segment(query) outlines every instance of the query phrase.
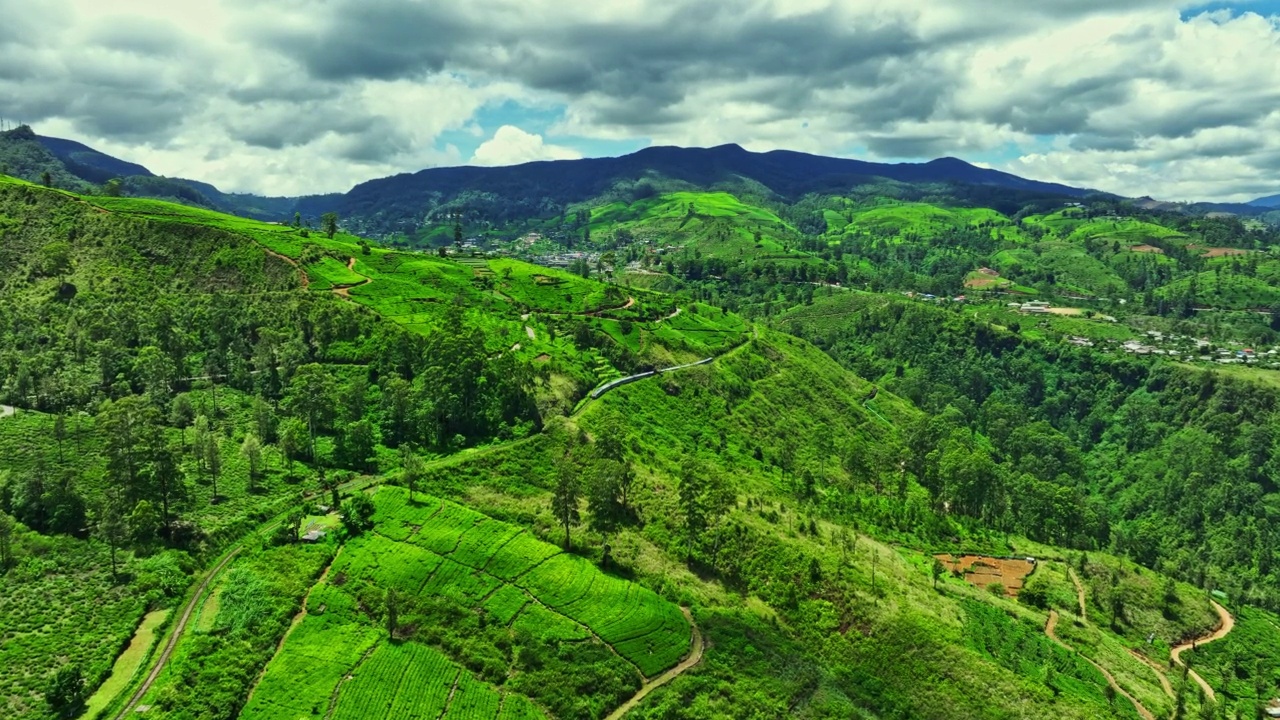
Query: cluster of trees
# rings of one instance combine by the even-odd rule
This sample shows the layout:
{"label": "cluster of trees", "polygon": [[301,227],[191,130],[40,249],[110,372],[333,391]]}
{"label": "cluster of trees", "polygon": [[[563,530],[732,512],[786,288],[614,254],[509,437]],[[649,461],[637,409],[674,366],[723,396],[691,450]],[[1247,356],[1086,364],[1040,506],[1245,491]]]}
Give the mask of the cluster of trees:
{"label": "cluster of trees", "polygon": [[864,377],[880,378],[885,387],[931,413],[910,435],[910,467],[941,507],[1003,529],[1062,545],[1115,550],[1151,567],[1272,607],[1280,605],[1280,580],[1269,508],[1280,499],[1280,443],[1274,432],[1280,397],[1269,387],[1201,371],[1026,340],[944,310],[915,303],[865,303],[845,297],[847,314],[839,321],[796,315],[786,328],[819,344],[834,358]]}

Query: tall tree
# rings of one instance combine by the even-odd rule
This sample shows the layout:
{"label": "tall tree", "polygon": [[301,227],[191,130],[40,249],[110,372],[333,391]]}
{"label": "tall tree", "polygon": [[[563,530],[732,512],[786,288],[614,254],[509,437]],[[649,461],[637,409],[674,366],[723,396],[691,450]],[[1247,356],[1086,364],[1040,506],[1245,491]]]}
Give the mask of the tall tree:
{"label": "tall tree", "polygon": [[571,455],[566,455],[557,462],[557,473],[556,484],[553,490],[551,508],[553,514],[565,532],[565,549],[569,550],[571,546],[570,529],[582,523],[579,506],[580,492],[577,464]]}
{"label": "tall tree", "polygon": [[256,484],[262,469],[262,445],[257,435],[251,432],[246,435],[239,449],[248,466],[248,489],[252,494],[256,489]]}
{"label": "tall tree", "polygon": [[332,415],[334,387],[333,378],[323,366],[317,363],[309,363],[298,368],[291,380],[285,398],[285,404],[289,411],[306,423],[308,432],[311,460],[314,465],[318,464],[318,455],[316,451],[316,435]]}
{"label": "tall tree", "polygon": [[107,500],[100,506],[94,527],[95,534],[98,539],[108,545],[110,554],[111,570],[113,578],[118,577],[117,552],[128,539],[128,530],[121,510],[117,500]]}
{"label": "tall tree", "polygon": [[335,212],[326,212],[321,217],[321,223],[322,229],[331,240],[337,232],[338,217]]}
{"label": "tall tree", "polygon": [[408,444],[400,446],[401,476],[402,480],[409,492],[409,498],[411,502],[417,485],[425,473],[425,464],[420,455]]}
{"label": "tall tree", "polygon": [[221,438],[217,432],[212,432],[205,448],[206,465],[212,485],[211,503],[217,503],[219,499],[218,490],[218,482],[221,470]]}
{"label": "tall tree", "polygon": [[45,690],[45,700],[58,718],[73,718],[79,715],[84,707],[85,684],[82,671],[79,665],[73,661],[60,667],[51,679],[49,687]]}
{"label": "tall tree", "polygon": [[385,600],[388,636],[389,639],[394,639],[398,624],[398,611],[399,599],[397,594],[395,588],[390,588],[386,594]]}

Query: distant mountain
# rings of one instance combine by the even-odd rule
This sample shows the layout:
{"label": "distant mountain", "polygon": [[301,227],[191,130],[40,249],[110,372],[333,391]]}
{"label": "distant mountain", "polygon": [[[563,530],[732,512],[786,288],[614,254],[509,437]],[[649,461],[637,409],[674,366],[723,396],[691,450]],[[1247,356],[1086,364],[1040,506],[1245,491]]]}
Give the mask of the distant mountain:
{"label": "distant mountain", "polygon": [[[45,172],[54,186],[83,193],[97,192],[108,180],[119,179],[123,193],[128,196],[158,198],[264,220],[290,219],[297,210],[298,198],[265,197],[248,194],[224,193],[211,184],[187,179],[158,176],[144,166],[108,155],[76,141],[38,135],[27,125],[0,133],[0,171],[33,182],[42,182]],[[337,196],[318,196],[312,200],[320,203],[336,201]]]}
{"label": "distant mountain", "polygon": [[981,188],[1062,197],[1082,197],[1095,191],[1035,181],[998,171],[980,168],[951,157],[923,163],[886,164],[812,155],[793,151],[750,152],[734,144],[709,148],[650,147],[622,157],[536,162],[507,167],[458,167],[436,168],[369,181],[358,185],[335,202],[330,198],[305,199],[298,205],[308,217],[333,209],[358,231],[374,235],[408,232],[444,210],[460,209],[495,223],[559,214],[566,206],[615,193],[621,200],[629,193],[651,193],[655,188],[744,190],[789,201],[810,193],[844,193],[857,186],[886,181],[901,183],[963,185]]}
{"label": "distant mountain", "polygon": [[100,184],[114,178],[122,178],[133,176],[155,177],[153,173],[142,165],[125,161],[102,153],[78,142],[64,139],[40,136],[34,136],[37,141],[47,149],[65,165],[70,172],[85,180]]}
{"label": "distant mountain", "polygon": [[1249,202],[1248,205],[1266,208],[1280,208],[1280,194],[1278,194],[1259,198]]}

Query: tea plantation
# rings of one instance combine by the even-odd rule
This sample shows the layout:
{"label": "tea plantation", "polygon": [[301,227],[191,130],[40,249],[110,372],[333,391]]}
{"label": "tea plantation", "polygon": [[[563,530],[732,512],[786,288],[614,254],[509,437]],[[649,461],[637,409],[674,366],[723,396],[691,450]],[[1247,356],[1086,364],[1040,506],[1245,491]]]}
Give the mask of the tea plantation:
{"label": "tea plantation", "polygon": [[[596,717],[638,687],[641,676],[652,677],[677,663],[690,649],[690,627],[678,608],[646,588],[601,572],[592,563],[539,540],[525,531],[454,503],[394,487],[382,487],[374,496],[373,529],[348,540],[307,601],[307,614],[291,632],[254,691],[241,718],[281,720],[316,714],[338,718],[498,718],[543,717],[539,706],[554,710],[557,717]],[[541,680],[563,673],[604,675],[605,682],[585,688],[575,699],[564,695],[564,688]],[[419,622],[443,616],[465,618],[476,626],[474,634],[452,624]]]}

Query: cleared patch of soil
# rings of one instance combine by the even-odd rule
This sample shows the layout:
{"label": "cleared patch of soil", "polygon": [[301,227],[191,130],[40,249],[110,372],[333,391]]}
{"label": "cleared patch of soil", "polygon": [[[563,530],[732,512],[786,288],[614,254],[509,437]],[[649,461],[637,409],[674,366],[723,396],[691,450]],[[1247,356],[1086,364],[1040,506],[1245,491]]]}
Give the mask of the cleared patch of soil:
{"label": "cleared patch of soil", "polygon": [[1212,258],[1230,256],[1240,256],[1249,254],[1250,251],[1237,248],[1213,247],[1206,250],[1202,255],[1207,258]]}
{"label": "cleared patch of soil", "polygon": [[1129,248],[1130,251],[1135,252],[1142,253],[1165,254],[1163,249],[1153,246],[1145,244],[1134,246]]}
{"label": "cleared patch of soil", "polygon": [[1003,586],[1006,595],[1015,597],[1022,588],[1026,578],[1035,568],[1035,563],[1023,558],[1012,559],[973,555],[954,556],[949,554],[934,555],[949,571],[962,573],[965,580],[973,585],[984,588],[997,583]]}

